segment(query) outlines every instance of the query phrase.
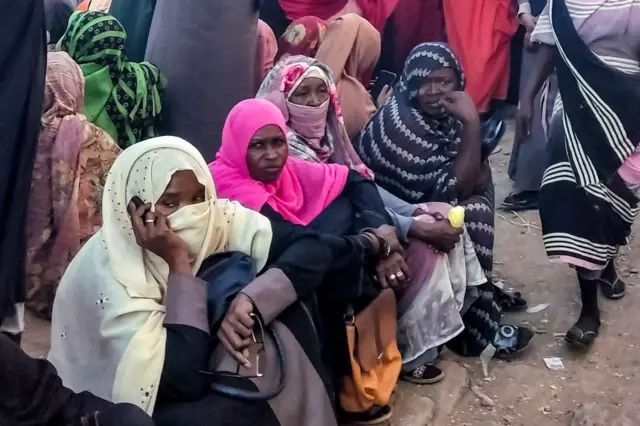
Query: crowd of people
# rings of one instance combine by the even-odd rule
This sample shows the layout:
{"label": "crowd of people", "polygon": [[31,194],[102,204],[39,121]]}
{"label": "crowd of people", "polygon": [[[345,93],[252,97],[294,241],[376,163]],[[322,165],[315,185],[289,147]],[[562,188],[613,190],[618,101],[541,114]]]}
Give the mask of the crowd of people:
{"label": "crowd of people", "polygon": [[[577,271],[583,310],[565,340],[577,350],[592,347],[600,328],[598,290],[612,300],[625,296],[625,286],[616,273],[614,259],[628,238],[640,198],[640,125],[634,118],[640,98],[640,0],[504,0],[498,1],[250,0],[225,6],[163,0],[22,0],[0,17],[0,126],[2,130],[0,278],[0,353],[3,359],[0,392],[0,419],[10,425],[293,425],[382,424],[392,418],[391,398],[399,380],[421,385],[435,385],[445,377],[437,362],[443,349],[468,357],[512,359],[530,347],[534,333],[525,327],[505,324],[503,314],[528,307],[521,294],[505,292],[493,276],[495,195],[489,158],[501,134],[492,124],[517,86],[516,139],[509,170],[516,189],[501,205],[512,210],[540,209],[546,251],[551,261],[568,264]],[[32,359],[18,348],[26,308],[53,322],[48,360]],[[521,62],[513,52],[518,34],[523,41]],[[376,80],[396,73],[398,78],[381,87]]]}

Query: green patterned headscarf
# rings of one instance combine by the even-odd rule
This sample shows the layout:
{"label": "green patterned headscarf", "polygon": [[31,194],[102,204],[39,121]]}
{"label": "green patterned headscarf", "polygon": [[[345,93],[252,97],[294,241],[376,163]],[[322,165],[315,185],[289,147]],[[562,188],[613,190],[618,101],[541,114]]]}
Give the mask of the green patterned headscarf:
{"label": "green patterned headscarf", "polygon": [[66,33],[59,42],[57,48],[68,53],[80,66],[85,78],[85,113],[89,121],[106,131],[124,148],[142,140],[157,136],[155,128],[161,113],[161,94],[166,85],[166,80],[157,67],[147,62],[137,63],[128,62],[124,50],[126,32],[118,20],[109,14],[98,12],[76,12],[71,16]]}

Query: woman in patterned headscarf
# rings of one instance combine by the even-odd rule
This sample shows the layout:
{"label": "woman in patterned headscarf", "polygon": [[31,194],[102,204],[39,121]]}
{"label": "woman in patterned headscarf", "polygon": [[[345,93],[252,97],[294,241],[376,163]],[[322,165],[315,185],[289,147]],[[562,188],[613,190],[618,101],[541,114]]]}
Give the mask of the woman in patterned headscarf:
{"label": "woman in patterned headscarf", "polygon": [[[465,223],[480,262],[489,278],[493,265],[494,223],[494,191],[490,167],[486,159],[487,155],[482,148],[479,116],[471,98],[465,91],[465,77],[459,62],[451,47],[443,43],[423,43],[415,47],[406,62],[402,77],[389,101],[379,109],[356,142],[356,149],[365,165],[375,174],[376,183],[399,198],[413,204],[437,201],[464,206],[466,210]],[[527,302],[518,294],[511,296],[488,284],[485,290],[488,298],[495,298],[506,309],[521,309]]]}
{"label": "woman in patterned headscarf", "polygon": [[58,50],[66,51],[80,66],[83,72],[86,84],[84,113],[89,121],[106,131],[123,148],[157,135],[155,128],[162,112],[161,95],[167,82],[157,67],[147,62],[137,63],[128,62],[124,50],[126,34],[120,22],[112,16],[101,12],[76,12],[70,19],[68,30],[58,44]]}
{"label": "woman in patterned headscarf", "polygon": [[465,77],[457,58],[449,46],[443,43],[424,43],[416,47],[407,60],[403,74],[393,96],[376,114],[364,130],[356,146],[362,160],[375,174],[377,183],[398,197],[412,203],[439,201],[462,205],[467,208],[467,226],[476,245],[476,250],[485,270],[492,271],[492,259],[494,218],[494,195],[490,168],[482,157],[479,117],[470,97],[465,91]]}
{"label": "woman in patterned headscarf", "polygon": [[290,146],[292,156],[314,162],[334,162],[348,166],[366,175],[370,175],[355,152],[351,144],[345,127],[336,85],[330,69],[320,61],[300,55],[282,59],[266,77],[256,96],[257,98],[266,99],[278,106],[287,121],[288,129],[287,139]]}

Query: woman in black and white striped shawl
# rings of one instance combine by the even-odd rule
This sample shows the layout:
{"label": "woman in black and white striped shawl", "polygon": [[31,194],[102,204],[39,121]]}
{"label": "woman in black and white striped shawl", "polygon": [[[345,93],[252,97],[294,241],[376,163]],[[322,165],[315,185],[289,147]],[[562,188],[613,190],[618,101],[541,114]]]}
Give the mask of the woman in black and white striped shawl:
{"label": "woman in black and white striped shawl", "polygon": [[582,295],[582,310],[578,321],[567,334],[567,341],[575,347],[584,348],[590,346],[598,335],[600,324],[600,313],[598,305],[598,285],[606,297],[617,300],[625,295],[625,285],[617,276],[613,261],[620,246],[626,244],[634,220],[638,212],[638,195],[637,186],[640,182],[640,154],[637,149],[640,138],[640,54],[640,0],[634,0],[550,0],[532,35],[532,41],[542,43],[528,91],[536,90],[543,78],[551,72],[555,63],[560,93],[550,127],[548,147],[549,163],[544,175],[540,195],[540,208],[546,252],[552,261],[566,263],[576,268]]}

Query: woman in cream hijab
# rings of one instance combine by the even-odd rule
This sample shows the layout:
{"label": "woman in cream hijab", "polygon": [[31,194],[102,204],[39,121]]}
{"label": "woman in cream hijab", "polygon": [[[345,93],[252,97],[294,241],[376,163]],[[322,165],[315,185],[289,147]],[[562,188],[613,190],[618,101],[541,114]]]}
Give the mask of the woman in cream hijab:
{"label": "woman in cream hijab", "polygon": [[[52,345],[49,357],[66,385],[76,391],[88,390],[109,401],[133,403],[153,415],[157,424],[198,424],[329,425],[336,424],[320,364],[320,343],[308,344],[314,329],[313,315],[293,318],[300,300],[314,294],[333,258],[330,248],[305,231],[270,222],[265,217],[234,202],[217,199],[212,177],[202,156],[194,146],[176,137],[162,137],[139,143],[125,150],[116,160],[107,179],[103,200],[103,228],[87,242],[68,268],[60,284],[53,310]],[[204,260],[213,254],[236,251],[249,255],[259,276],[235,296],[217,332],[218,345],[211,358],[212,329],[207,319],[207,283],[195,276]],[[234,386],[266,392],[278,386],[279,365],[272,339],[265,333],[261,351],[252,357],[256,317],[277,331],[287,360],[284,390],[266,403],[223,397],[209,391],[209,379],[201,371],[229,371],[245,377],[235,376]],[[137,208],[130,200],[137,196],[146,204]],[[289,320],[297,324],[293,332]],[[306,334],[306,339],[300,339],[298,333]]]}

